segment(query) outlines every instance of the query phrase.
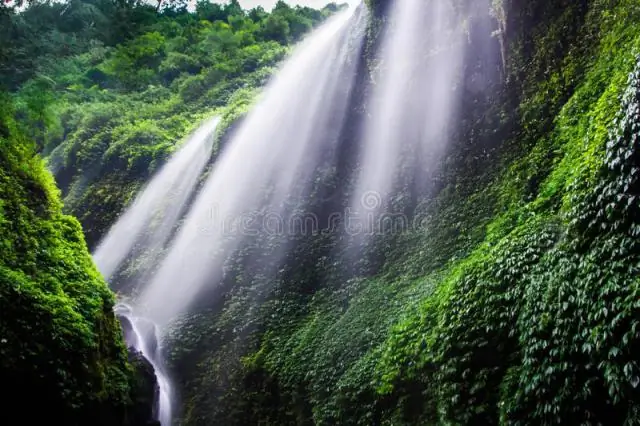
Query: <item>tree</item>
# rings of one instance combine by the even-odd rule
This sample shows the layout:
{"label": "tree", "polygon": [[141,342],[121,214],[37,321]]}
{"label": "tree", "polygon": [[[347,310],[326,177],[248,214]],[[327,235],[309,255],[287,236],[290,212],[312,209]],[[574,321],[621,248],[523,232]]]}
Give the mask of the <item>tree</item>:
{"label": "tree", "polygon": [[282,44],[287,44],[289,40],[290,30],[288,21],[283,16],[273,13],[264,21],[261,31],[261,33],[264,39],[276,41]]}

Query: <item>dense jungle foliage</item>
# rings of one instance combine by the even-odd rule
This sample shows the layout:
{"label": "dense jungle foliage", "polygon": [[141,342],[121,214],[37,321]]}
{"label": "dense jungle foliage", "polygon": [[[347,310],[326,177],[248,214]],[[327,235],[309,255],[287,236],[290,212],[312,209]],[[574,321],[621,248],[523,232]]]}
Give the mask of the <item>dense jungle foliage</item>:
{"label": "dense jungle foliage", "polygon": [[[640,141],[640,3],[636,0],[493,0],[490,21],[461,16],[472,46],[464,73],[466,83],[476,74],[487,74],[488,86],[480,92],[465,84],[461,119],[428,192],[408,184],[390,204],[414,217],[425,218],[421,228],[381,237],[353,263],[339,233],[285,237],[285,241],[251,241],[230,259],[224,281],[170,331],[167,358],[180,395],[179,425],[221,425],[640,424]],[[35,152],[43,153],[62,191],[66,211],[77,216],[92,247],[130,199],[202,117],[222,113],[225,128],[238,120],[294,42],[338,8],[335,4],[319,11],[279,3],[271,14],[259,8],[244,12],[234,0],[223,6],[200,1],[192,13],[175,3],[146,5],[99,0],[33,4],[20,14],[2,5],[0,35],[14,41],[0,45],[0,76],[8,94],[2,101],[0,221],[2,240],[0,306],[1,376],[21,385],[15,401],[38,394],[39,400],[59,400],[59,417],[77,425],[90,413],[106,413],[104,424],[123,424],[143,383],[136,383],[111,312],[112,298],[92,265],[76,220],[62,214],[56,187]],[[357,53],[359,77],[342,142],[344,158],[348,158],[358,123],[366,118],[362,103],[371,85],[379,31],[385,24],[389,0],[366,0],[370,11],[365,48]],[[348,160],[319,186],[320,196],[302,202],[320,216],[343,206],[321,200],[347,199],[350,189],[343,172],[353,166]],[[290,249],[283,265],[269,264],[270,255],[285,243]],[[463,13],[474,1],[455,0]]]}
{"label": "dense jungle foliage", "polygon": [[[149,418],[144,415],[144,392],[140,393],[137,383],[145,385],[145,367],[133,353],[131,359],[139,368],[132,368],[128,361],[120,327],[112,312],[114,298],[94,266],[86,246],[80,225],[75,218],[62,214],[59,194],[52,177],[35,151],[35,144],[21,132],[13,119],[10,100],[2,96],[0,110],[0,376],[4,383],[11,384],[11,392],[6,393],[4,411],[8,419],[19,419],[21,423],[34,424],[55,419],[69,425],[143,425]],[[47,409],[25,408],[25,401],[46,401]]]}
{"label": "dense jungle foliage", "polygon": [[264,84],[293,43],[341,7],[331,3],[321,10],[278,3],[270,14],[260,7],[245,12],[237,1],[220,4],[200,1],[192,13],[180,4],[170,3],[158,13],[155,6],[144,3],[122,4],[108,0],[75,0],[64,3],[36,2],[20,14],[4,13],[3,36],[12,41],[0,55],[7,59],[0,75],[7,89],[17,89],[15,102],[18,116],[27,134],[37,142],[63,194],[65,212],[75,215],[81,222],[90,248],[94,247],[98,239],[140,187],[179,145],[180,141],[207,115],[221,114],[224,128],[246,111],[258,88]]}

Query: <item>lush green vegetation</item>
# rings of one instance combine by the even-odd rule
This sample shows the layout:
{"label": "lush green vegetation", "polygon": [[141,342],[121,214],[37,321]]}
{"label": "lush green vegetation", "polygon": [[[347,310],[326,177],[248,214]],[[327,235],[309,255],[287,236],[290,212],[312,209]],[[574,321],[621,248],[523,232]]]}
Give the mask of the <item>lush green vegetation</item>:
{"label": "lush green vegetation", "polygon": [[[222,114],[226,126],[245,112],[257,87],[262,85],[292,44],[339,7],[330,5],[322,11],[279,4],[271,14],[259,8],[244,12],[236,0],[224,5],[201,2],[193,13],[171,1],[164,10],[138,2],[86,1],[32,2],[20,13],[11,1],[0,4],[0,162],[0,312],[0,377],[12,386],[4,414],[29,424],[53,420],[71,425],[143,425],[151,419],[155,380],[147,362],[124,348],[120,326],[112,312],[114,297],[92,263],[84,237],[94,244],[139,186],[160,165],[201,118],[214,113]],[[48,409],[23,410],[24,401],[46,402]],[[64,196],[64,208],[59,189],[44,163],[53,171]],[[75,214],[83,222],[85,234],[77,220],[62,210]]]}
{"label": "lush green vegetation", "polygon": [[[128,7],[118,6],[109,1],[97,2],[73,1],[67,4],[53,3],[36,4],[11,21],[22,32],[41,31],[42,35],[33,46],[18,39],[16,48],[33,61],[36,54],[40,55],[35,64],[29,64],[31,78],[22,83],[16,97],[18,114],[26,130],[38,142],[63,192],[65,211],[79,218],[91,248],[139,188],[179,145],[181,140],[207,115],[222,114],[224,128],[244,113],[250,104],[257,88],[263,85],[287,52],[287,48],[339,7],[332,3],[321,11],[303,7],[291,7],[280,1],[270,14],[259,7],[245,12],[236,0],[223,5],[204,1],[197,4],[194,13],[180,7],[169,7],[158,14],[154,7],[142,4]],[[61,54],[61,40],[72,39],[67,55]],[[75,19],[70,22],[57,19],[62,10]],[[6,81],[20,81],[24,74],[16,71]],[[125,39],[110,26],[126,27]],[[90,13],[95,25],[88,25],[84,19]],[[20,64],[11,64],[11,70],[21,69]]]}
{"label": "lush green vegetation", "polygon": [[[338,233],[251,240],[228,261],[226,276],[192,313],[173,326],[169,355],[181,399],[183,424],[319,424],[362,425],[447,424],[633,424],[640,422],[640,293],[640,145],[640,6],[637,1],[492,1],[502,56],[493,64],[467,63],[467,74],[498,65],[504,74],[483,93],[465,92],[461,121],[429,195],[404,188],[395,203],[413,215],[428,218],[425,228],[380,238],[352,265]],[[261,9],[243,11],[234,1],[225,6],[201,2],[193,13],[171,4],[157,12],[155,5],[79,2],[33,6],[20,16],[3,10],[18,43],[0,46],[3,82],[14,92],[15,111],[3,107],[0,225],[2,240],[0,311],[10,313],[0,321],[2,376],[24,384],[15,397],[39,390],[44,401],[59,397],[60,418],[74,420],[101,411],[106,419],[124,419],[137,390],[149,386],[139,375],[133,382],[111,311],[111,297],[91,263],[76,221],[63,215],[55,186],[35,153],[43,151],[65,196],[65,208],[79,217],[89,242],[93,245],[145,179],[159,167],[199,119],[218,112],[230,127],[250,106],[256,92],[296,40],[337,8],[333,5],[321,11],[278,5],[270,15]],[[379,29],[384,25],[387,0],[369,1],[372,13],[358,83],[343,140],[345,154],[363,116],[360,96],[366,92]],[[317,193],[343,199],[350,193],[342,170],[330,170],[317,184]],[[337,207],[312,197],[299,202],[319,216]],[[269,257],[285,243],[289,250],[283,265],[272,265]],[[484,48],[471,21],[466,20],[474,53]],[[456,1],[463,12],[472,2]],[[36,28],[43,37],[25,37]],[[95,26],[84,24],[89,13]],[[18,58],[8,68],[6,58]]]}
{"label": "lush green vegetation", "polygon": [[[3,96],[0,111],[0,309],[0,378],[12,387],[5,397],[5,416],[33,424],[52,417],[70,425],[93,424],[111,425],[125,424],[132,401],[131,386],[133,371],[128,363],[119,325],[112,312],[113,296],[94,266],[86,246],[79,223],[75,218],[62,214],[59,193],[51,176],[36,153],[34,144],[20,132],[12,117],[9,101]],[[47,409],[23,409],[25,401],[47,401]]]}

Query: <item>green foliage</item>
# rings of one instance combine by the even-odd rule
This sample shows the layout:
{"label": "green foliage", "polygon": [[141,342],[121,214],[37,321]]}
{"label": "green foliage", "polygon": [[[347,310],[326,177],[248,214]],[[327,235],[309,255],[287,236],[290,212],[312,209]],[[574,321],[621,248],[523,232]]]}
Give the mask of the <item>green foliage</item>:
{"label": "green foliage", "polygon": [[[77,55],[100,46],[112,46],[138,34],[155,14],[153,7],[134,1],[88,0],[71,0],[67,2],[10,1],[0,3],[0,38],[3,42],[0,46],[0,88],[4,90],[15,90],[28,80],[39,74],[47,75],[52,67],[56,67],[62,59]],[[18,13],[19,6],[24,3],[26,7]]]}
{"label": "green foliage", "polygon": [[[337,9],[330,6],[322,11],[280,4],[271,15],[258,8],[247,13],[235,0],[223,6],[200,2],[195,13],[167,6],[160,13],[137,2],[73,1],[66,3],[32,3],[21,14],[10,7],[0,6],[1,35],[0,68],[3,84],[14,91],[12,100],[2,97],[0,152],[3,167],[0,173],[0,309],[3,314],[0,323],[0,376],[13,386],[7,405],[18,408],[24,400],[48,401],[53,410],[19,414],[23,423],[40,422],[40,414],[67,424],[141,424],[148,420],[153,384],[152,373],[138,355],[130,353],[128,364],[119,326],[112,313],[113,297],[92,263],[78,221],[63,214],[59,191],[37,153],[43,153],[65,196],[64,208],[80,219],[89,243],[93,246],[146,179],[161,166],[182,140],[203,118],[214,113],[223,115],[225,129],[247,112],[258,87],[264,84],[293,43]],[[287,32],[274,32],[270,19],[285,24]],[[14,102],[15,112],[7,107]]]}
{"label": "green foliage", "polygon": [[[262,10],[244,11],[236,1],[221,5],[199,2],[194,14],[182,9],[167,8],[149,18],[147,6],[131,6],[127,14],[144,14],[135,18],[135,33],[115,46],[102,35],[45,65],[34,64],[40,76],[27,81],[15,95],[19,120],[25,132],[35,139],[45,154],[64,196],[65,211],[80,218],[90,247],[94,246],[140,185],[158,169],[184,138],[206,116],[219,113],[224,117],[222,131],[246,112],[256,88],[262,86],[288,51],[288,46],[338,8],[331,5],[321,11],[303,7],[291,7],[281,2],[270,14]],[[38,4],[27,8],[25,17],[37,17],[50,27],[62,25],[52,15],[58,6]],[[283,23],[287,29],[285,33],[274,31],[273,20]],[[19,29],[26,25],[15,15],[7,15]],[[74,26],[64,29],[70,34],[81,30]],[[16,39],[16,48],[26,48],[20,39]],[[70,8],[81,7],[72,2]]]}
{"label": "green foliage", "polygon": [[107,72],[114,75],[116,79],[127,87],[135,88],[147,86],[157,74],[156,70],[159,66],[165,56],[164,50],[166,42],[165,38],[158,32],[150,32],[134,39],[118,49],[116,51],[109,62],[105,66]]}
{"label": "green foliage", "polygon": [[[372,275],[355,277],[343,273],[351,259],[330,253],[342,244],[333,234],[292,241],[286,267],[274,272],[269,260],[279,241],[241,247],[225,268],[226,275],[206,309],[183,318],[171,335],[170,364],[180,373],[178,386],[184,395],[183,424],[327,424],[356,425],[453,424],[636,424],[640,419],[639,321],[640,149],[638,145],[640,98],[640,18],[635,0],[566,2],[567,1],[491,2],[497,20],[507,83],[493,99],[466,98],[460,128],[440,171],[436,193],[410,207],[414,216],[424,217],[427,231],[413,230],[383,241],[361,262]],[[331,6],[319,11],[279,3],[271,14],[259,8],[246,12],[234,0],[223,6],[199,1],[194,14],[172,9],[147,20],[128,39],[84,47],[23,86],[17,97],[19,119],[43,148],[66,196],[66,208],[78,215],[90,240],[94,243],[148,176],[156,170],[201,117],[214,112],[222,115],[220,142],[251,107],[257,91],[296,40],[338,7]],[[0,277],[7,298],[27,297],[24,305],[7,304],[15,318],[29,318],[6,333],[33,334],[59,353],[79,349],[80,365],[63,365],[48,383],[74,391],[61,394],[61,406],[82,407],[89,392],[101,401],[126,399],[126,385],[118,365],[110,370],[90,356],[96,345],[95,322],[109,298],[94,287],[96,276],[58,261],[76,257],[64,243],[58,251],[45,248],[63,237],[82,245],[76,222],[62,217],[51,179],[40,170],[37,183],[7,184],[8,195],[0,206],[0,228],[20,238],[3,238]],[[371,55],[388,1],[367,1],[375,11],[365,54]],[[16,171],[32,168],[25,143],[3,150]],[[50,84],[59,92],[55,100],[39,97],[38,88]],[[33,204],[15,188],[27,188],[39,196]],[[41,262],[58,265],[55,274],[42,274]],[[40,226],[41,215],[56,218],[55,226]],[[28,374],[27,364],[12,367]],[[25,73],[11,77],[23,82]],[[91,377],[87,385],[77,377]]]}
{"label": "green foliage", "polygon": [[[7,97],[3,95],[0,105],[0,195],[0,326],[0,376],[5,383],[11,383],[12,388],[6,399],[5,414],[10,418],[19,418],[26,423],[56,420],[72,425],[94,424],[109,425],[125,424],[130,400],[130,382],[132,375],[122,341],[121,329],[112,312],[113,296],[93,264],[77,220],[62,214],[59,193],[49,173],[35,151],[35,145],[22,135],[14,122]],[[47,401],[48,410],[24,410],[24,401]]]}
{"label": "green foliage", "polygon": [[[625,337],[625,345],[634,345],[635,327],[622,312],[632,312],[636,307],[629,294],[634,294],[633,273],[637,258],[619,259],[621,270],[607,260],[610,256],[602,247],[615,247],[629,230],[609,223],[602,213],[626,208],[621,204],[605,206],[589,197],[602,197],[601,188],[612,176],[602,161],[608,133],[620,104],[620,91],[628,83],[630,92],[637,96],[637,80],[624,81],[634,63],[632,52],[637,51],[638,41],[620,22],[611,30],[606,20],[601,20],[606,36],[602,41],[599,59],[556,120],[556,128],[522,160],[513,164],[502,181],[507,213],[490,226],[486,244],[452,270],[452,278],[444,281],[439,290],[424,306],[421,314],[398,326],[388,342],[389,346],[380,366],[384,383],[378,388],[383,394],[402,395],[407,385],[415,381],[425,384],[423,393],[430,405],[421,409],[429,422],[479,423],[563,423],[569,418],[582,422],[612,421],[617,424],[633,420],[635,394],[618,395],[617,387],[626,381],[621,375],[613,378],[607,369],[624,368],[625,363],[607,368],[610,351],[618,352],[618,343],[600,344],[605,355],[597,356],[591,349],[609,311],[617,311],[616,329],[608,331],[610,336]],[[550,141],[560,154],[534,200],[525,191],[531,178],[522,178],[520,173],[537,173],[542,164],[549,164],[539,149],[548,153]],[[578,222],[589,219],[588,211],[599,217],[597,233],[587,237],[575,234]],[[601,298],[602,291],[622,292],[620,304],[612,306]],[[627,38],[629,45],[611,51],[609,40]],[[619,187],[609,193],[613,198],[627,200],[626,189]],[[621,174],[615,177],[633,187],[634,176]],[[622,161],[636,148],[628,147],[614,162]],[[602,234],[611,225],[619,232]],[[510,232],[513,221],[503,219],[510,216],[515,219],[516,228]],[[613,285],[610,290],[600,290],[607,281]],[[627,282],[622,288],[612,283]],[[634,143],[631,137],[622,143]]]}

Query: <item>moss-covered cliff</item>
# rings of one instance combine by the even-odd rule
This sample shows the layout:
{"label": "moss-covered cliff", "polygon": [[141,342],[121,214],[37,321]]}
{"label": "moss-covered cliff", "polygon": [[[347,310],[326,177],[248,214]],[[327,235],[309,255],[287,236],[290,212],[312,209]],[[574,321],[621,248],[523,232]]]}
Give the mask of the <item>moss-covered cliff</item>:
{"label": "moss-covered cliff", "polygon": [[62,214],[60,198],[52,177],[35,151],[35,145],[20,133],[14,121],[9,99],[3,96],[0,100],[0,379],[7,387],[3,397],[3,418],[11,424],[40,424],[53,422],[69,425],[143,425],[151,418],[137,412],[145,407],[143,387],[134,386],[134,380],[149,381],[139,375],[141,368],[134,368],[129,364],[120,326],[112,311],[114,297],[97,271],[88,252],[80,226],[76,219]]}

